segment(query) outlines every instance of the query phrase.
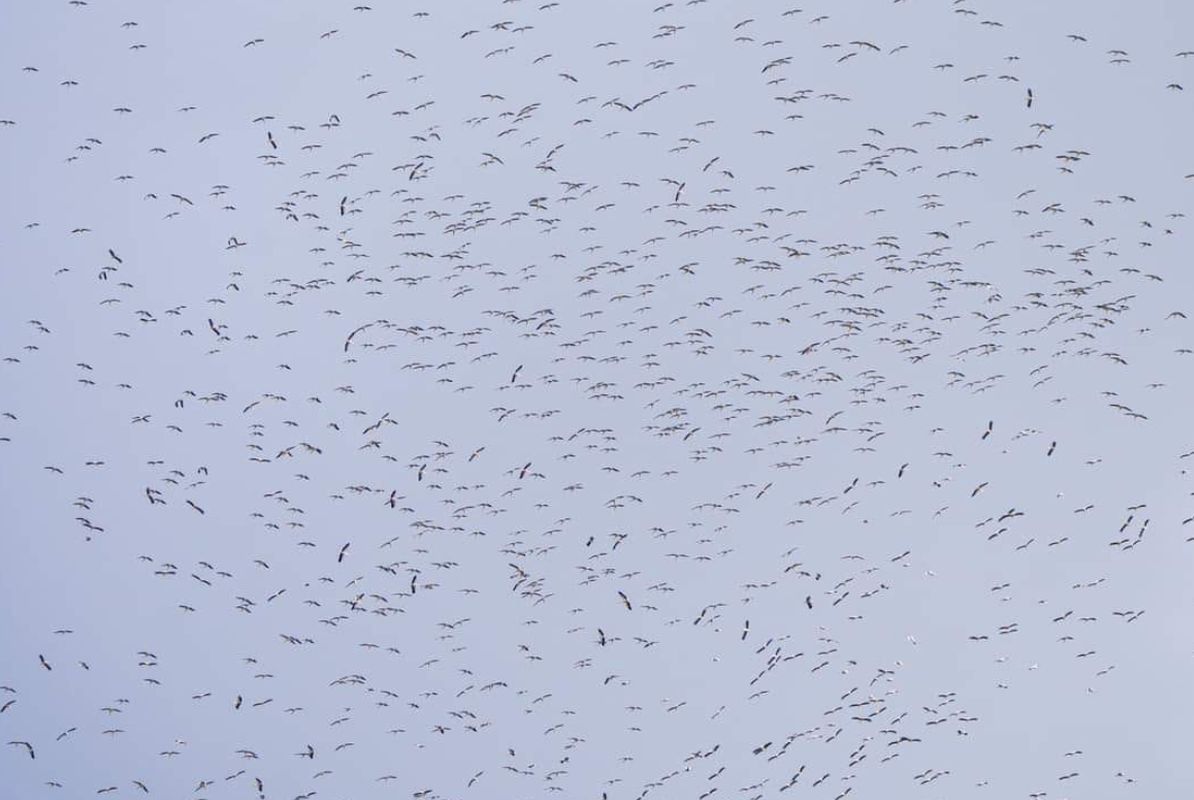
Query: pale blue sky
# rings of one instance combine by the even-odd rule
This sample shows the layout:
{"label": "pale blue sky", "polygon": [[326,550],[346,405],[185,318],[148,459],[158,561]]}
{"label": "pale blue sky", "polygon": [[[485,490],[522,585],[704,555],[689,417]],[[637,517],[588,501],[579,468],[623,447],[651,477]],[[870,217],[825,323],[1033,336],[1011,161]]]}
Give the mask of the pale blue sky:
{"label": "pale blue sky", "polygon": [[945,3],[581,2],[54,2],[0,8],[0,413],[0,743],[0,798],[142,796],[226,798],[316,798],[727,798],[1179,797],[1193,785],[1181,769],[1187,747],[1191,530],[1189,269],[1194,10],[1180,2]]}

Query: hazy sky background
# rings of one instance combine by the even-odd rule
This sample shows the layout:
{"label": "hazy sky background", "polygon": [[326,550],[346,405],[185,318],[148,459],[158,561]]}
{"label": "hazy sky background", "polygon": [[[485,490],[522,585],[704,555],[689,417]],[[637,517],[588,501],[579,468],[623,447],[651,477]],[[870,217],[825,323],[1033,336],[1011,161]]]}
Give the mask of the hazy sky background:
{"label": "hazy sky background", "polygon": [[1188,791],[1192,582],[1190,271],[1194,62],[1194,9],[1181,2],[673,2],[122,2],[51,2],[0,7],[0,503],[0,742],[0,798],[81,797],[310,798],[766,798],[1177,797]]}

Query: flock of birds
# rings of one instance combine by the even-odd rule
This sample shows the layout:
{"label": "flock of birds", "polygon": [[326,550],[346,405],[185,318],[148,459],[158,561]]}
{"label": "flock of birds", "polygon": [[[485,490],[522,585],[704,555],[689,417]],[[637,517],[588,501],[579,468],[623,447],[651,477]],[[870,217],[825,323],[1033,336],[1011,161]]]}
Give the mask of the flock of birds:
{"label": "flock of birds", "polygon": [[1118,22],[1108,9],[968,1],[778,4],[724,0],[231,3],[71,2],[27,3],[3,35],[0,147],[4,174],[0,341],[0,592],[0,796],[258,798],[743,798],[1175,797],[1192,785],[1179,766],[1190,712],[1187,566],[1194,548],[1188,469],[1193,356],[1189,259],[1191,49],[1172,48],[1161,2]]}

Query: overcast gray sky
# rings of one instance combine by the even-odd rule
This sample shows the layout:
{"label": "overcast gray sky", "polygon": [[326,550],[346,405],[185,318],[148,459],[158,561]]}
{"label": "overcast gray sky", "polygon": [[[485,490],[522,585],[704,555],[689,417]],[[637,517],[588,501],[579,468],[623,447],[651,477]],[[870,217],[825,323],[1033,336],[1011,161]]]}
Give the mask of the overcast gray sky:
{"label": "overcast gray sky", "polygon": [[149,2],[29,0],[0,8],[0,687],[0,797],[372,798],[1048,798],[1177,797],[1194,785],[1187,773],[1192,565],[1190,235],[1194,8],[1175,2],[703,2]]}

